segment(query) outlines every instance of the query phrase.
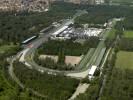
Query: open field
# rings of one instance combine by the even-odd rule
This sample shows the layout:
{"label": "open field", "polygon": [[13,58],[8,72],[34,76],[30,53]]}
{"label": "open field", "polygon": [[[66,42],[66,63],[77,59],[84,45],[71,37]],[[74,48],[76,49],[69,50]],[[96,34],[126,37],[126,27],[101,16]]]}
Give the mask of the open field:
{"label": "open field", "polygon": [[0,46],[0,53],[4,53],[12,50],[16,48],[16,46],[14,45],[2,45],[4,46]]}
{"label": "open field", "polygon": [[133,38],[133,31],[125,31],[124,33],[124,37],[129,38]]}
{"label": "open field", "polygon": [[79,56],[66,56],[65,62],[66,64],[70,64],[74,66],[75,65],[76,65],[80,62],[82,58]]}
{"label": "open field", "polygon": [[121,51],[117,54],[117,58],[115,66],[118,68],[127,69],[133,69],[133,52],[129,52]]}

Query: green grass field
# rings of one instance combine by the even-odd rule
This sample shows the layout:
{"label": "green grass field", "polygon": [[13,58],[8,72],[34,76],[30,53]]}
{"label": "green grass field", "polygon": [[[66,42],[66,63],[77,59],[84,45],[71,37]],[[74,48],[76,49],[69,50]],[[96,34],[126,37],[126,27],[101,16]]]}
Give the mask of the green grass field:
{"label": "green grass field", "polygon": [[111,0],[112,2],[117,3],[132,3],[133,1],[131,0]]}
{"label": "green grass field", "polygon": [[125,31],[124,33],[124,37],[129,38],[133,38],[133,31]]}
{"label": "green grass field", "polygon": [[12,45],[2,45],[4,46],[0,46],[0,53],[4,53],[8,51],[10,51],[16,48],[18,46]]}
{"label": "green grass field", "polygon": [[115,65],[117,68],[128,69],[133,69],[133,52],[120,51],[119,53],[118,51],[116,63]]}

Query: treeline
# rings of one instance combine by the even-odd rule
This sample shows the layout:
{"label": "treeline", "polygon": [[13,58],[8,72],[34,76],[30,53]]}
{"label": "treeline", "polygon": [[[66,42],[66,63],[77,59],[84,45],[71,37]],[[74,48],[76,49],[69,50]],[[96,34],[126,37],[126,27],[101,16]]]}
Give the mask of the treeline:
{"label": "treeline", "polygon": [[115,43],[114,43],[117,39],[117,44],[122,37],[123,37],[124,33],[124,26],[123,28],[124,25],[122,21],[120,21],[116,23],[116,24],[112,29],[112,31],[110,31],[110,36],[106,38],[108,39],[105,40],[105,44],[107,48],[114,47]]}
{"label": "treeline", "polygon": [[119,50],[129,51],[133,51],[133,39],[131,38],[124,38],[124,37],[120,40],[119,45]]}
{"label": "treeline", "polygon": [[26,66],[20,63],[16,62],[17,63],[14,63],[15,68],[14,69],[16,75],[24,85],[28,88],[30,88],[36,91],[45,96],[47,97],[43,99],[46,100],[44,99],[49,100],[67,100],[72,94],[75,90],[78,85],[79,81],[75,79],[69,78],[71,77],[67,77],[60,75],[49,75],[45,73],[41,73],[33,69],[33,70],[26,68]]}
{"label": "treeline", "polygon": [[103,24],[109,20],[113,18],[117,18],[124,17],[132,16],[133,15],[132,13],[133,9],[129,7],[117,6],[110,6],[106,5],[104,6],[90,6],[87,8],[86,6],[85,8],[88,12],[89,13],[84,15],[80,17],[79,16],[76,20],[76,23],[83,24],[87,23],[90,24]]}
{"label": "treeline", "polygon": [[133,23],[132,25],[133,21],[133,14],[130,16],[126,17],[124,21],[123,22],[124,28],[128,30],[133,30]]}
{"label": "treeline", "polygon": [[99,42],[99,38],[97,37],[90,37],[89,39],[84,42],[86,43],[80,44],[82,43],[75,42],[72,40],[61,41],[55,40],[49,40],[48,42],[44,43],[44,44],[43,46],[39,48],[38,53],[41,54],[56,55],[58,55],[60,51],[60,50],[64,50],[63,51],[65,55],[76,56],[81,56],[82,54],[86,54],[90,47],[91,48],[96,48]]}
{"label": "treeline", "polygon": [[63,63],[55,62],[53,59],[49,58],[48,57],[44,59],[42,58],[39,59],[39,55],[35,55],[34,58],[35,62],[39,65],[46,68],[58,70],[63,70],[67,71],[70,70],[74,70],[74,67],[76,66],[72,66],[71,64],[68,65],[64,63],[66,62]]}
{"label": "treeline", "polygon": [[[132,5],[132,0],[108,0],[109,1],[115,4],[116,2],[116,4],[127,5],[129,6]],[[107,1],[107,0],[106,0],[106,1]]]}

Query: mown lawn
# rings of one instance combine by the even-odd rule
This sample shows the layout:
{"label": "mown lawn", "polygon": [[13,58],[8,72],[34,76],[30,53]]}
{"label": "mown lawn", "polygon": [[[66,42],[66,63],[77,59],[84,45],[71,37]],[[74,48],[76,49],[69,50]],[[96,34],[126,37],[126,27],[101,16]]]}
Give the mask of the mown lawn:
{"label": "mown lawn", "polygon": [[133,69],[133,52],[120,51],[119,53],[118,51],[117,58],[115,65],[117,68],[128,69]]}
{"label": "mown lawn", "polygon": [[124,37],[129,38],[133,38],[133,31],[125,31],[124,33]]}

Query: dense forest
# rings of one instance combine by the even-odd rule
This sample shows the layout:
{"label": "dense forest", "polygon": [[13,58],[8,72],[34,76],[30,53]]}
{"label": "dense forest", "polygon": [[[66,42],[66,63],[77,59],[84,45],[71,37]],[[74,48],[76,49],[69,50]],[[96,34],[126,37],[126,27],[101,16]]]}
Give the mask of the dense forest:
{"label": "dense forest", "polygon": [[[69,78],[71,77],[67,77],[60,75],[48,75],[47,73],[43,73],[43,74],[33,69],[33,70],[26,68],[25,65],[24,65],[20,63],[16,62],[15,64],[14,62],[15,69],[15,73],[20,80],[27,88],[31,88],[47,97],[43,99],[50,100],[64,100],[68,99],[75,90],[78,85],[79,81],[75,79]],[[26,74],[23,74],[24,73]]]}
{"label": "dense forest", "polygon": [[52,5],[49,11],[50,12],[40,13],[29,13],[25,12],[15,13],[15,14],[12,12],[8,13],[10,12],[3,13],[5,12],[0,12],[0,42],[4,42],[3,43],[7,42],[11,42],[16,43],[20,42],[33,35],[35,35],[42,29],[50,25],[52,22],[62,20],[60,19],[68,18],[72,17],[76,12],[76,10],[81,9],[86,9],[88,12],[88,14],[77,18],[76,20],[76,24],[88,23],[89,24],[102,24],[115,17],[125,17],[124,23],[124,27],[127,29],[133,29],[133,24],[132,26],[133,19],[132,21],[133,13],[132,15],[133,10],[132,8],[124,6],[105,6],[107,5],[99,6],[81,5],[77,5],[66,3],[65,3],[60,2],[52,4]]}
{"label": "dense forest", "polygon": [[[20,51],[20,47],[16,46],[12,46],[11,48],[11,45],[9,50],[6,50],[6,52],[2,52],[1,54],[1,50],[3,50],[3,47],[0,47],[0,100],[31,100],[31,97],[33,96],[29,95],[29,92],[21,89],[9,76],[8,72],[9,62],[7,62],[7,58],[5,57],[9,57],[17,53],[18,51],[19,49]],[[35,96],[34,98],[37,100]]]}
{"label": "dense forest", "polygon": [[65,55],[76,56],[81,56],[83,53],[83,55],[87,53],[87,51],[91,48],[96,48],[99,42],[99,38],[97,37],[90,37],[90,38],[83,43],[83,44],[76,42],[75,42],[72,40],[61,41],[55,40],[50,40],[47,42],[43,44],[44,45],[40,47],[38,51],[39,54],[43,54],[54,55],[58,55],[58,54],[61,50],[61,49],[63,50]]}
{"label": "dense forest", "polygon": [[70,9],[56,5],[53,5],[50,10],[49,12],[35,13],[30,12],[32,13],[25,12],[15,13],[16,14],[9,12],[0,12],[0,42],[4,42],[3,43],[7,42],[11,42],[16,43],[21,42],[27,38],[31,37],[33,35],[37,35],[41,29],[47,27],[53,23],[53,22],[58,21],[65,18],[68,18],[73,15],[76,11],[74,11],[70,6]]}
{"label": "dense forest", "polygon": [[112,73],[108,79],[106,85],[106,87],[104,89],[103,96],[102,94],[101,100],[108,100],[106,99],[111,100],[119,100],[117,99],[126,100],[132,100],[133,96],[132,91],[133,93],[133,88],[132,86],[133,82],[132,78],[133,80],[132,74],[133,76],[133,70],[127,69],[128,70],[124,70],[119,68],[113,68]]}
{"label": "dense forest", "polygon": [[132,25],[131,23],[133,22],[131,17],[133,16],[132,11],[133,13],[133,9],[131,8],[129,8],[121,6],[93,6],[95,7],[91,6],[93,7],[85,7],[88,12],[88,14],[83,15],[79,17],[75,20],[76,22],[76,24],[84,24],[88,23],[90,26],[97,26],[97,24],[104,24],[104,23],[109,21],[110,19],[115,18],[119,18],[121,17],[126,18],[124,22],[125,28],[127,28],[128,30],[129,26],[130,26],[131,29],[131,26],[129,25]]}

